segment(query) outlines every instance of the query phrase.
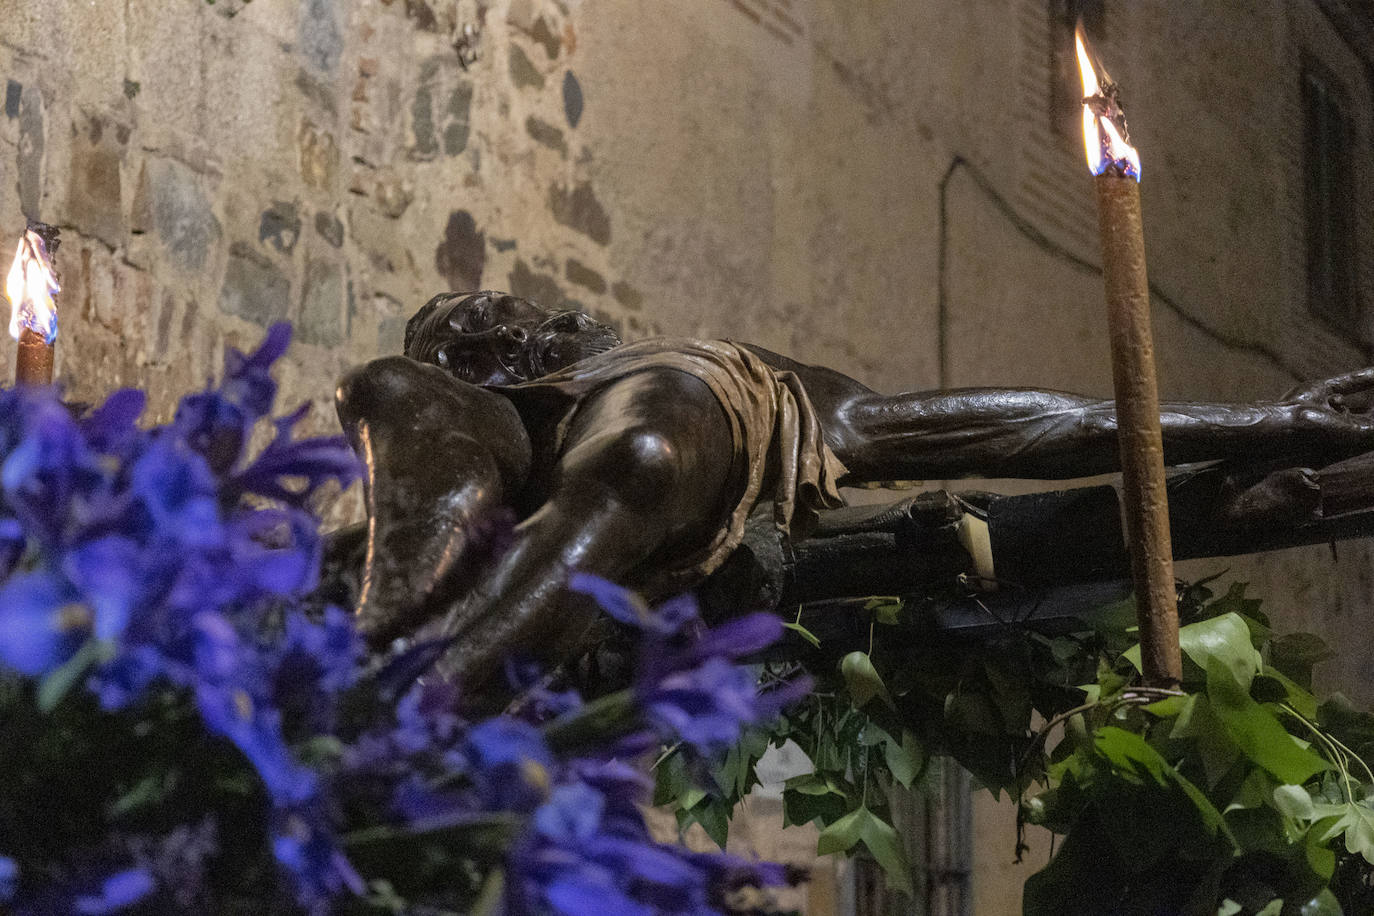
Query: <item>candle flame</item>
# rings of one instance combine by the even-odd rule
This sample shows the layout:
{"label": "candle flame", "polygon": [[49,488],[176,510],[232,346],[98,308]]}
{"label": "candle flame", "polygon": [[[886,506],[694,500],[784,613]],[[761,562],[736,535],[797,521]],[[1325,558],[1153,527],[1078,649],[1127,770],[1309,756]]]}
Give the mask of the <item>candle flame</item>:
{"label": "candle flame", "polygon": [[1108,173],[1140,180],[1141,161],[1138,151],[1130,145],[1124,114],[1120,106],[1117,87],[1105,72],[1096,65],[1087,47],[1081,22],[1075,30],[1076,50],[1083,90],[1083,129],[1086,157],[1089,169],[1095,175]]}
{"label": "candle flame", "polygon": [[11,304],[10,334],[17,341],[26,328],[44,337],[46,343],[52,344],[57,334],[57,316],[53,296],[60,288],[48,256],[43,238],[31,229],[27,229],[19,243],[15,258],[6,279],[6,294]]}

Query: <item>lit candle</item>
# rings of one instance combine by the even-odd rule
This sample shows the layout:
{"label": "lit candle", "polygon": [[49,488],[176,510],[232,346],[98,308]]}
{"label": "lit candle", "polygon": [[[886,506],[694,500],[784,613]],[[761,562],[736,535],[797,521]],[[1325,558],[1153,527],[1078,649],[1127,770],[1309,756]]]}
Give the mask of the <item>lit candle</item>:
{"label": "lit candle", "polygon": [[1150,304],[1139,196],[1140,157],[1130,143],[1116,85],[1088,54],[1080,26],[1075,36],[1083,88],[1083,124],[1086,155],[1090,171],[1095,175],[1122,471],[1124,512],[1136,595],[1144,675],[1147,681],[1160,687],[1181,682],[1182,670],[1164,463],[1150,316]]}
{"label": "lit candle", "polygon": [[6,294],[11,304],[10,334],[18,343],[16,366],[16,383],[23,385],[51,385],[53,373],[54,345],[57,332],[56,309],[53,297],[60,289],[50,260],[59,245],[57,228],[31,221],[19,243],[17,253],[6,280]]}

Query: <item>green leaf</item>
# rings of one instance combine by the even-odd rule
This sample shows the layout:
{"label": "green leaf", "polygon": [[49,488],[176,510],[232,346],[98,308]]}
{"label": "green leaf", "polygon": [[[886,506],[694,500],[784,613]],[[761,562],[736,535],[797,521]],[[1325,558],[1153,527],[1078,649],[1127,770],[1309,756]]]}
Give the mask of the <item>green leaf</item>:
{"label": "green leaf", "polygon": [[1202,821],[1212,834],[1221,833],[1234,845],[1236,840],[1221,814],[1202,791],[1164,760],[1162,756],[1138,734],[1110,726],[1101,728],[1094,734],[1094,747],[1111,763],[1116,774],[1141,784],[1147,775],[1160,787],[1171,786],[1179,788],[1198,811]]}
{"label": "green leaf", "polygon": [[1192,700],[1192,696],[1170,696],[1159,700],[1142,707],[1145,711],[1159,718],[1176,718],[1184,711]]}
{"label": "green leaf", "polygon": [[1304,857],[1311,871],[1324,882],[1329,881],[1335,870],[1336,858],[1334,851],[1326,847],[1319,839],[1322,829],[1323,822],[1319,821],[1308,830],[1304,838]]}
{"label": "green leaf", "polygon": [[1273,792],[1274,806],[1279,812],[1288,817],[1309,821],[1313,819],[1315,813],[1312,799],[1307,790],[1300,785],[1284,784],[1275,788]]}
{"label": "green leaf", "polygon": [[1189,696],[1169,735],[1171,739],[1193,739],[1210,787],[1215,786],[1231,769],[1242,753],[1213,711],[1206,695],[1193,694]]}
{"label": "green leaf", "polygon": [[1300,745],[1285,729],[1270,710],[1255,702],[1234,678],[1235,670],[1219,654],[1209,657],[1207,688],[1212,711],[1224,726],[1231,739],[1251,761],[1267,770],[1284,783],[1300,785],[1328,768],[1326,761],[1309,749]]}
{"label": "green leaf", "polygon": [[784,826],[805,824],[818,819],[824,826],[844,816],[850,807],[847,794],[830,780],[813,773],[794,777],[786,781],[783,794]]}
{"label": "green leaf", "polygon": [[850,851],[861,842],[883,869],[889,886],[910,895],[912,891],[909,866],[899,836],[893,827],[863,806],[823,829],[818,840],[817,851],[818,855]]}
{"label": "green leaf", "polygon": [[1349,811],[1347,815],[1348,820],[1345,832],[1345,845],[1348,853],[1361,855],[1369,864],[1374,864],[1374,812],[1361,804],[1351,803],[1348,807]]}
{"label": "green leaf", "polygon": [[894,779],[905,788],[909,789],[923,770],[927,759],[926,751],[910,729],[902,728],[900,744],[890,736],[883,744],[884,760]]}
{"label": "green leaf", "polygon": [[784,624],[784,629],[797,633],[800,637],[815,648],[820,648],[820,639],[799,623],[793,622]]}
{"label": "green leaf", "polygon": [[[1182,627],[1179,635],[1181,648],[1185,656],[1205,672],[1211,659],[1221,660],[1240,686],[1248,690],[1251,680],[1262,668],[1262,657],[1252,644],[1250,630],[1243,618],[1236,613],[1230,613]],[[1122,654],[1138,670],[1142,670],[1139,644]]]}
{"label": "green leaf", "polygon": [[[729,826],[729,818],[733,807],[720,798],[708,796],[706,799],[687,812],[696,823],[700,824],[708,836],[719,848],[724,849],[728,840]],[[681,826],[681,814],[678,820]]]}
{"label": "green leaf", "polygon": [[1246,776],[1232,800],[1225,808],[1225,814],[1236,810],[1245,810],[1258,808],[1267,804],[1272,804],[1274,780],[1262,768],[1252,767]]}
{"label": "green leaf", "polygon": [[1234,916],[1242,911],[1242,905],[1228,898],[1222,902],[1217,911],[1216,916]]}
{"label": "green leaf", "polygon": [[855,707],[861,709],[876,697],[881,699],[890,707],[896,708],[886,687],[867,653],[857,650],[847,654],[841,661],[840,668]]}
{"label": "green leaf", "polygon": [[1249,626],[1238,614],[1230,613],[1183,627],[1180,631],[1180,646],[1184,654],[1205,672],[1214,660],[1222,664],[1241,688],[1248,690],[1252,679],[1261,670],[1262,658],[1251,642]]}
{"label": "green leaf", "polygon": [[861,807],[835,821],[822,830],[818,838],[817,855],[827,855],[837,853],[847,853],[859,842],[864,826],[863,818],[872,816],[865,807]]}
{"label": "green leaf", "polygon": [[1303,904],[1299,912],[1301,916],[1344,916],[1342,908],[1330,888],[1322,888],[1320,892],[1310,900]]}
{"label": "green leaf", "polygon": [[[1347,853],[1361,855],[1369,864],[1374,864],[1374,811],[1362,804],[1349,802],[1342,804],[1314,804],[1315,814],[1323,828],[1319,834],[1319,842],[1326,843],[1343,832]],[[1312,833],[1318,833],[1318,824],[1313,824]]]}
{"label": "green leaf", "polygon": [[892,596],[880,596],[869,599],[863,609],[869,611],[878,623],[886,625],[895,625],[899,623],[899,616],[904,604],[900,597]]}
{"label": "green leaf", "polygon": [[1271,666],[1281,671],[1307,689],[1311,688],[1312,669],[1318,663],[1333,658],[1335,654],[1320,637],[1309,633],[1295,633],[1274,637],[1269,644],[1269,657]]}
{"label": "green leaf", "polygon": [[1256,913],[1255,916],[1280,916],[1282,911],[1284,902],[1282,898],[1277,898],[1272,900]]}

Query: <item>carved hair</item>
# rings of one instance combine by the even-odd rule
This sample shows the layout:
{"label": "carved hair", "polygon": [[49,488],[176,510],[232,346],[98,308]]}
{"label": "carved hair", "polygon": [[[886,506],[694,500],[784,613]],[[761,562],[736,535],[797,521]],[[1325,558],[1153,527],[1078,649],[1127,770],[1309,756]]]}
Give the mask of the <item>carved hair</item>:
{"label": "carved hair", "polygon": [[492,299],[516,299],[499,292],[484,291],[470,294],[442,294],[431,299],[407,322],[403,350],[409,356],[447,368],[451,351],[461,351],[464,347],[479,346],[493,349],[508,373],[525,381],[538,378],[619,345],[622,340],[613,328],[578,310],[565,310],[551,313],[534,303],[520,299],[534,314],[543,314],[543,318],[497,325],[487,331],[467,333],[446,324],[441,327],[432,327],[434,311],[460,297],[459,308],[480,296]]}

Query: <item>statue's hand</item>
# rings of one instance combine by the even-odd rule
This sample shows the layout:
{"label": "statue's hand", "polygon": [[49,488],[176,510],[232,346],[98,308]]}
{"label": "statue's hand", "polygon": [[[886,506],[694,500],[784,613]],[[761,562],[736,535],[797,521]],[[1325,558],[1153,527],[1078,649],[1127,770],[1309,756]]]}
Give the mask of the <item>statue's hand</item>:
{"label": "statue's hand", "polygon": [[1281,400],[1286,403],[1345,413],[1367,413],[1374,409],[1374,367],[1352,371],[1342,375],[1296,387],[1287,393]]}
{"label": "statue's hand", "polygon": [[1295,408],[1299,427],[1314,427],[1329,434],[1334,434],[1342,445],[1360,445],[1374,450],[1374,368],[1366,368],[1294,388],[1281,399],[1280,404]]}

